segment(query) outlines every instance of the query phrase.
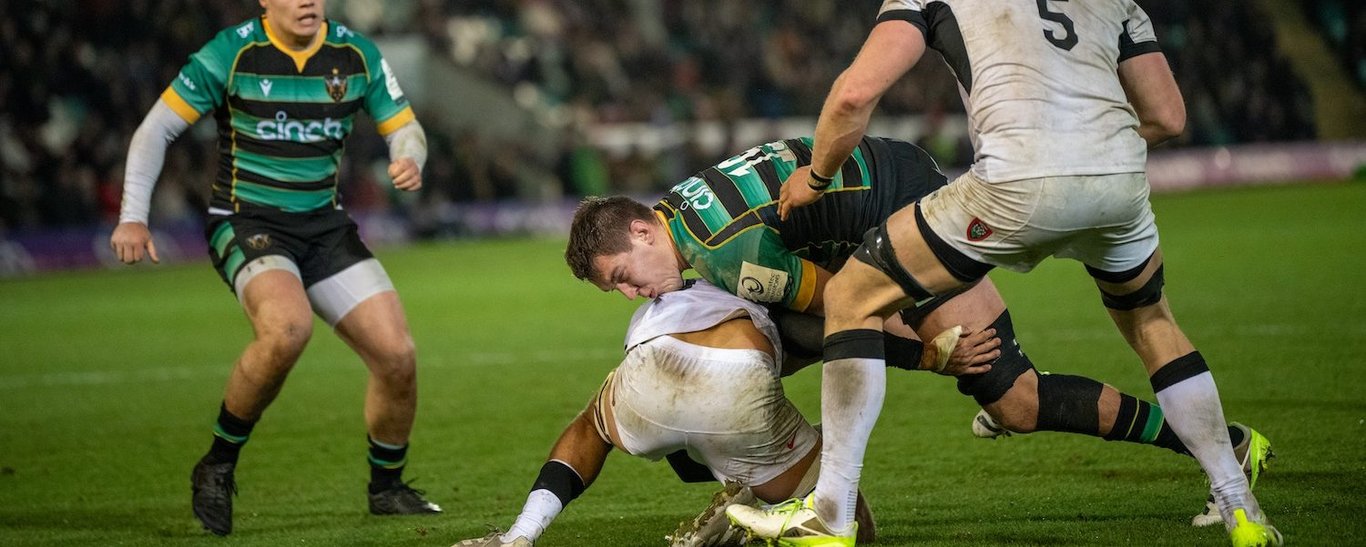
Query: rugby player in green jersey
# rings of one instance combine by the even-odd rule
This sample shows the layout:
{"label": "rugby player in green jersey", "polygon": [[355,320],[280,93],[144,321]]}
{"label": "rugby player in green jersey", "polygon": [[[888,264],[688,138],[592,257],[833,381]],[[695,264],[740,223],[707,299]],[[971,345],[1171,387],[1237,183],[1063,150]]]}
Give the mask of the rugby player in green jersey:
{"label": "rugby player in green jersey", "polygon": [[[652,208],[625,197],[590,198],[578,207],[565,257],[574,275],[605,291],[618,291],[628,297],[653,297],[682,287],[682,271],[692,269],[713,284],[744,298],[807,314],[823,314],[823,286],[865,240],[865,233],[884,224],[889,216],[948,183],[926,152],[906,142],[865,136],[835,175],[823,199],[779,219],[778,201],[782,180],[809,171],[811,138],[787,139],[751,148],[679,183]],[[1159,407],[1082,376],[1039,373],[1019,347],[1007,308],[989,277],[976,284],[920,305],[911,312],[890,315],[884,337],[888,365],[904,369],[929,368],[957,376],[959,391],[974,398],[984,409],[973,421],[973,433],[986,438],[1010,432],[1061,431],[1165,447],[1183,455],[1191,455],[1166,422]],[[822,329],[799,314],[774,313],[784,332],[786,352],[821,356]],[[1245,463],[1260,465],[1262,454],[1248,460],[1248,453],[1268,450],[1247,427],[1233,423],[1227,429]],[[962,325],[965,334],[951,356],[939,355],[945,348],[919,342]]]}
{"label": "rugby player in green jersey", "polygon": [[283,384],[311,336],[316,313],[361,357],[370,372],[365,404],[371,476],[367,495],[371,514],[439,513],[441,509],[401,480],[416,406],[416,357],[402,305],[387,274],[358,236],[356,225],[342,209],[337,190],[340,156],[358,110],[369,112],[387,142],[391,161],[387,172],[398,190],[415,191],[423,185],[421,169],[427,154],[425,136],[394,75],[374,44],[349,28],[324,18],[324,0],[259,0],[265,14],[223,30],[191,58],[144,119],[130,143],[120,221],[111,238],[112,249],[124,264],[159,260],[147,224],[151,195],[169,143],[210,111],[218,125],[221,158],[212,191],[206,234],[214,267],[241,304],[256,334],[233,366],[208,451],[191,473],[193,513],[207,530],[222,536],[232,531],[232,497],[236,492],[234,472],[240,449]]}

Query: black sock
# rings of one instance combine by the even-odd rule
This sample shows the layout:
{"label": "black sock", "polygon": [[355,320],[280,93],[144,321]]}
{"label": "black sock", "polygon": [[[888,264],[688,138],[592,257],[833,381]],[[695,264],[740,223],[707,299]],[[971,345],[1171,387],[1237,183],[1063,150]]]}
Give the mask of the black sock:
{"label": "black sock", "polygon": [[400,482],[403,469],[406,464],[406,453],[408,449],[408,443],[397,447],[381,443],[367,436],[369,448],[368,457],[371,473],[370,489],[372,493],[384,490]]}
{"label": "black sock", "polygon": [[220,408],[220,413],[213,429],[214,438],[210,450],[204,459],[207,463],[215,464],[224,463],[236,463],[242,446],[246,443],[256,422],[245,420],[231,414],[223,403]]}
{"label": "black sock", "polygon": [[1115,422],[1109,433],[1103,437],[1108,441],[1121,441],[1152,445],[1166,448],[1180,454],[1191,456],[1190,452],[1166,421],[1160,407],[1126,394],[1120,393],[1121,400]]}

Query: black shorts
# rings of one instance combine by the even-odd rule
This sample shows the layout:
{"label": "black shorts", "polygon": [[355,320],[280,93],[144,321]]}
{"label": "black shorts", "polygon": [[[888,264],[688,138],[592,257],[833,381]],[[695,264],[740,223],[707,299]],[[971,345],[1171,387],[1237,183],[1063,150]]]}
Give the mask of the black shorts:
{"label": "black shorts", "polygon": [[262,256],[279,255],[289,258],[299,269],[303,284],[306,288],[359,262],[374,257],[358,236],[358,227],[343,210],[323,209],[314,212],[298,213],[252,210],[225,216],[211,216],[205,231],[213,266],[231,290],[235,290],[234,280],[243,266]]}

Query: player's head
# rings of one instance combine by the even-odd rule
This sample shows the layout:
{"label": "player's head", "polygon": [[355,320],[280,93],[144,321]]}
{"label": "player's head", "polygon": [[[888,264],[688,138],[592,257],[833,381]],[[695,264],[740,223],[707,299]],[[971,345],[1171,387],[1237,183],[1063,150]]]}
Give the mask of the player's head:
{"label": "player's head", "polygon": [[258,0],[264,10],[270,29],[289,46],[308,46],[320,29],[324,19],[325,0]]}
{"label": "player's head", "polygon": [[565,254],[566,261],[577,278],[586,280],[605,291],[618,290],[629,299],[638,296],[654,297],[683,287],[681,269],[671,240],[650,208],[629,198],[617,196],[604,198],[591,197],[584,200],[575,213]]}

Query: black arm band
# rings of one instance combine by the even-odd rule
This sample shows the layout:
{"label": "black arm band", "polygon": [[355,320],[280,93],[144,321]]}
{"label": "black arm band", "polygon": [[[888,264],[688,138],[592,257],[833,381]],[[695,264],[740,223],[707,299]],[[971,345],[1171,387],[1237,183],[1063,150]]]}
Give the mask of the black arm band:
{"label": "black arm band", "polygon": [[809,171],[809,175],[813,182],[808,182],[809,187],[818,191],[823,191],[832,185],[835,177],[828,177],[820,175],[813,169]]}
{"label": "black arm band", "polygon": [[579,474],[571,467],[564,463],[557,460],[546,461],[541,470],[531,490],[547,490],[557,497],[563,506],[567,505],[578,496],[587,488]]}

